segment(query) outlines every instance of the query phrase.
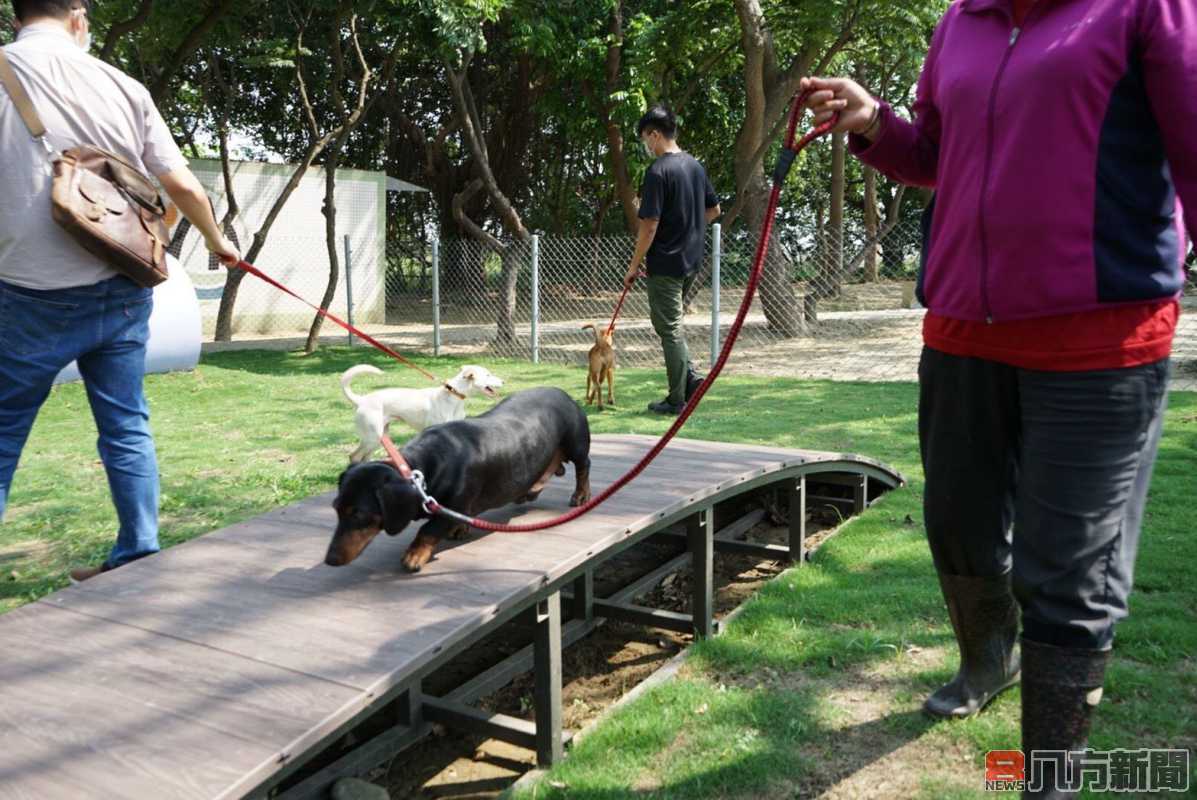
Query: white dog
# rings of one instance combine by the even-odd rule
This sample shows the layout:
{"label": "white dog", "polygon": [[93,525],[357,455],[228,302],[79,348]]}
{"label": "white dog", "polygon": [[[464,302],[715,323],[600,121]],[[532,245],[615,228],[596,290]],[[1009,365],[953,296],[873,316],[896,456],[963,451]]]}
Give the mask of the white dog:
{"label": "white dog", "polygon": [[504,382],[484,368],[477,366],[465,366],[441,387],[421,389],[403,388],[382,389],[359,396],[351,390],[351,383],[355,378],[365,374],[382,374],[382,370],[370,365],[357,365],[345,371],[339,379],[345,396],[355,407],[355,427],[361,443],[350,456],[351,463],[358,463],[366,460],[380,445],[380,439],[391,421],[399,419],[418,432],[429,426],[465,418],[465,401],[469,397],[480,393],[492,398],[496,397]]}

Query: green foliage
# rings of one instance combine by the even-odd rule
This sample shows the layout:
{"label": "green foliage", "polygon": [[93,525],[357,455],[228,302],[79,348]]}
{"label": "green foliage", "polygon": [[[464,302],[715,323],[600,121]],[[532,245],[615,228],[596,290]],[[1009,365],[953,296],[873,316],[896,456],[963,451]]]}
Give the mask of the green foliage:
{"label": "green foliage", "polygon": [[11,7],[8,3],[0,5],[0,46],[10,43],[15,37],[13,26],[14,26],[14,18]]}
{"label": "green foliage", "polygon": [[[296,60],[301,58],[319,127],[329,129],[338,117],[337,97],[351,97],[359,71],[346,26],[332,29],[338,7],[349,7],[356,14],[365,60],[376,70],[393,50],[397,55],[393,77],[341,154],[344,165],[379,170],[433,189],[433,217],[448,236],[457,233],[450,211],[453,199],[476,174],[468,150],[461,141],[444,66],[474,54],[468,72],[494,173],[529,228],[562,233],[623,232],[608,141],[607,119],[622,132],[631,184],[637,187],[648,164],[637,149],[633,125],[649,104],[662,100],[673,105],[681,120],[681,144],[706,164],[719,193],[730,201],[736,190],[735,144],[743,131],[747,101],[743,31],[733,0],[249,0],[245,2],[152,0],[147,17],[137,17],[144,0],[107,0],[94,8],[95,51],[156,90],[164,116],[190,153],[213,153],[219,121],[227,113],[239,156],[295,161],[310,142],[296,84]],[[760,5],[774,45],[776,68],[783,70],[807,52],[818,64],[847,27],[847,42],[824,71],[852,75],[900,106],[908,101],[943,0],[764,0]],[[802,161],[787,190],[781,227],[798,247],[806,243],[829,194],[829,148],[816,145]],[[848,179],[849,225],[859,227],[863,183],[859,165],[850,160]],[[493,210],[481,194],[471,201],[466,212],[489,230],[498,230]],[[329,51],[336,40],[346,52],[347,73],[337,81]],[[611,46],[620,45],[618,70],[607,74]],[[0,7],[0,37],[7,35],[9,6]],[[882,203],[895,194],[893,185],[881,182]],[[917,213],[921,198],[911,192],[908,213]],[[622,21],[616,35],[611,24],[617,11]],[[303,27],[303,54],[295,51]]]}
{"label": "green foliage", "polygon": [[433,30],[441,46],[454,53],[462,51],[470,52],[484,50],[487,43],[483,31],[484,24],[495,22],[502,11],[510,5],[510,0],[419,0],[420,9],[431,21]]}

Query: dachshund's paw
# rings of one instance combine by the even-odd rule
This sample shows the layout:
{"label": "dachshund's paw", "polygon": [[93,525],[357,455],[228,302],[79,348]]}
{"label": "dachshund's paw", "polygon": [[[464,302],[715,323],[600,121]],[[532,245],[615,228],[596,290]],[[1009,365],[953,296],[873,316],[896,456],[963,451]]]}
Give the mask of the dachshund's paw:
{"label": "dachshund's paw", "polygon": [[402,565],[407,572],[412,573],[418,573],[431,559],[434,549],[432,545],[422,544],[413,544],[405,554],[402,560]]}
{"label": "dachshund's paw", "polygon": [[589,492],[582,493],[578,492],[573,495],[570,500],[570,507],[576,507],[580,506],[590,501],[591,497]]}

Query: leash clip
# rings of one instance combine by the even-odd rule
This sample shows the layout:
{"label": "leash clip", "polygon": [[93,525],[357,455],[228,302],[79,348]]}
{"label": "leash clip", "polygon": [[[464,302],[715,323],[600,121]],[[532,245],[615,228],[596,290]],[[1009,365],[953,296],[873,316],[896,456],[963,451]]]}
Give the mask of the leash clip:
{"label": "leash clip", "polygon": [[439,503],[432,497],[428,494],[424,474],[419,470],[412,470],[411,481],[421,496],[423,510],[430,515],[435,515],[440,507]]}

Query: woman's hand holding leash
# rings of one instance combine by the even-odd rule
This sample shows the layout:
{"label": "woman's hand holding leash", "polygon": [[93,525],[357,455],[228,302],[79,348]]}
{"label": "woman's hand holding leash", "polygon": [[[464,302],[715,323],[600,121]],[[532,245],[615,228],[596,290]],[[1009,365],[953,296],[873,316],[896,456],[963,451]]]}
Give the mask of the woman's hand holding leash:
{"label": "woman's hand holding leash", "polygon": [[839,113],[839,121],[832,131],[853,133],[866,137],[872,142],[880,131],[880,102],[853,80],[841,78],[804,78],[801,83],[802,91],[811,91],[805,105],[813,112],[816,127],[830,120],[834,114]]}

